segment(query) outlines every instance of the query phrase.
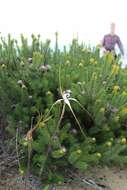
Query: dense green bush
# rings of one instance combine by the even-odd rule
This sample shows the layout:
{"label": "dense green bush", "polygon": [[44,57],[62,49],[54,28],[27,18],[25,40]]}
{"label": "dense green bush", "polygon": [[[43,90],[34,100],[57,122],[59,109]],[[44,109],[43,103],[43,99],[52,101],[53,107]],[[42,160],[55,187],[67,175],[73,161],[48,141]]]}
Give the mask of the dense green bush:
{"label": "dense green bush", "polygon": [[21,45],[19,46],[17,41],[13,39],[9,35],[7,40],[1,37],[0,52],[0,114],[7,121],[6,132],[6,138],[7,140],[17,135],[19,156],[22,149],[24,159],[20,161],[19,167],[20,173],[31,171],[42,178],[51,182],[59,183],[63,181],[63,177],[66,172],[67,168],[77,168],[84,171],[90,166],[100,164],[127,164],[127,141],[126,143],[127,134],[126,130],[127,124],[127,91],[126,89],[127,81],[126,77],[127,71],[120,68],[119,58],[115,59],[111,53],[106,53],[101,59],[99,54],[100,50],[98,47],[92,49],[87,47],[83,44],[78,44],[78,41],[74,39],[68,51],[65,46],[63,51],[59,50],[57,40],[55,49],[50,49],[50,39],[42,43],[39,36],[32,35],[32,44],[28,45],[27,39],[21,34]]}

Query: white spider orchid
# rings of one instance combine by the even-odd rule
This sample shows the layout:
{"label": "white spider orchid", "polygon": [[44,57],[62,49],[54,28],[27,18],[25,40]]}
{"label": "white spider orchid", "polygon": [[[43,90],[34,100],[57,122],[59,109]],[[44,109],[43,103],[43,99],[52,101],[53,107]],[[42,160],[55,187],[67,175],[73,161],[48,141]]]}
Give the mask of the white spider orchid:
{"label": "white spider orchid", "polygon": [[[29,162],[30,162],[31,146],[32,135],[33,131],[34,131],[41,126],[40,125],[41,122],[44,125],[41,125],[42,127],[46,125],[44,124],[50,119],[51,119],[52,116],[50,116],[51,111],[55,105],[62,103],[63,103],[62,109],[61,113],[60,118],[56,127],[56,132],[54,134],[56,133],[61,123],[62,119],[64,115],[66,106],[68,106],[76,122],[79,127],[81,132],[85,139],[86,137],[86,135],[83,130],[71,106],[70,101],[73,101],[77,103],[83,110],[88,113],[91,118],[91,116],[87,110],[81,105],[79,101],[74,98],[71,98],[71,90],[68,90],[62,91],[61,85],[60,72],[61,67],[60,65],[59,72],[59,78],[60,90],[61,96],[62,98],[57,100],[51,107],[47,114],[46,114],[43,118],[41,114],[40,117],[40,118],[35,126],[28,131],[27,135],[27,139],[29,143],[30,147],[28,147],[28,154]],[[43,164],[40,170],[40,177],[43,171]],[[66,149],[64,148],[63,147],[62,151],[66,152]],[[48,154],[49,152],[47,149],[47,153],[46,155],[48,158]],[[27,165],[30,166],[30,163]],[[53,137],[54,136],[50,137],[53,138]]]}
{"label": "white spider orchid", "polygon": [[71,112],[74,117],[75,120],[79,127],[81,132],[86,139],[86,136],[76,116],[71,106],[70,101],[74,101],[75,102],[86,112],[87,112],[87,113],[91,118],[91,116],[88,111],[84,108],[80,102],[74,98],[71,98],[71,92],[72,94],[71,90],[68,90],[62,91],[61,84],[61,80],[60,75],[61,67],[60,65],[59,72],[59,77],[60,91],[62,98],[56,101],[51,107],[49,111],[46,116],[47,119],[47,115],[48,117],[50,113],[54,106],[58,104],[63,102],[63,105],[61,114],[60,118],[58,122],[57,128],[59,127],[65,112],[65,107],[68,106]]}
{"label": "white spider orchid", "polygon": [[86,136],[80,124],[80,123],[77,118],[72,108],[70,101],[76,102],[85,112],[87,112],[88,115],[92,118],[88,111],[84,108],[80,102],[74,98],[71,98],[71,92],[72,94],[71,90],[68,90],[62,91],[61,84],[61,80],[60,76],[61,66],[59,68],[59,79],[60,89],[60,93],[62,98],[58,99],[51,107],[47,113],[44,117],[40,117],[40,119],[37,124],[32,130],[28,131],[28,137],[30,132],[30,136],[32,136],[32,132],[37,128],[39,127],[39,123],[41,122],[45,122],[44,123],[50,119],[51,118],[50,114],[52,109],[53,109],[55,105],[62,103],[63,103],[62,109],[59,121],[58,120],[57,129],[58,129],[60,125],[64,115],[66,106],[68,106],[77,124],[78,125],[83,136],[86,138]]}
{"label": "white spider orchid", "polygon": [[67,90],[63,92],[62,97],[65,104],[70,105],[69,99],[71,94],[71,91],[69,90]]}

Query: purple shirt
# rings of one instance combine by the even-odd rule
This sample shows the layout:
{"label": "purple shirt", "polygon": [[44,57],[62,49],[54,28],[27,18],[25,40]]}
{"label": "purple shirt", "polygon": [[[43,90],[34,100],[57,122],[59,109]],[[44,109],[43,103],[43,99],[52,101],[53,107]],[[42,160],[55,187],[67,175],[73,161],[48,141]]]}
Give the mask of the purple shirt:
{"label": "purple shirt", "polygon": [[115,35],[117,34],[111,35],[112,34],[108,34],[104,36],[102,44],[105,49],[109,51],[114,51],[115,49],[115,45],[117,44],[120,50],[122,55],[124,55],[124,52],[122,43],[119,37],[120,36]]}

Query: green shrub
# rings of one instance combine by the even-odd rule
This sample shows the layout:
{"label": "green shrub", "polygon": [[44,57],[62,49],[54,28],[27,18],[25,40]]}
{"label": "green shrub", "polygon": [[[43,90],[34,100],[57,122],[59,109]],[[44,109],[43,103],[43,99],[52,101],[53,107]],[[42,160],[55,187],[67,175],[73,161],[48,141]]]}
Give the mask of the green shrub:
{"label": "green shrub", "polygon": [[[83,44],[78,44],[78,41],[74,39],[68,51],[65,47],[63,51],[59,50],[57,40],[55,50],[50,48],[50,39],[42,43],[39,36],[32,35],[32,44],[28,45],[27,39],[21,34],[21,45],[19,46],[17,41],[13,39],[9,35],[7,40],[1,39],[0,50],[0,114],[7,120],[6,133],[8,138],[14,137],[18,128],[18,147],[24,152],[24,159],[20,163],[20,173],[23,173],[23,170],[32,172],[51,183],[61,183],[64,179],[63,177],[66,173],[67,168],[76,168],[84,171],[91,166],[99,164],[126,164],[127,153],[127,146],[126,142],[127,134],[126,130],[127,122],[127,95],[126,86],[127,82],[126,75],[127,71],[120,68],[119,59],[115,59],[111,53],[107,53],[102,57],[99,56],[99,48],[88,48]],[[62,98],[69,89],[69,94],[68,103]]]}

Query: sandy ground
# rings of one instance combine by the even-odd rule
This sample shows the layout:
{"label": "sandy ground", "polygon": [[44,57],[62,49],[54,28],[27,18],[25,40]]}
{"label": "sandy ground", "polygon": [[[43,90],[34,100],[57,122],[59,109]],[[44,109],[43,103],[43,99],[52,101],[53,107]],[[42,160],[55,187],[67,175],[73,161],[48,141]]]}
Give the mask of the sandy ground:
{"label": "sandy ground", "polygon": [[106,185],[112,190],[127,190],[127,168],[117,168],[119,167],[110,168],[110,169],[106,167],[103,169],[97,170],[96,174],[100,177],[102,177],[105,182]]}
{"label": "sandy ground", "polygon": [[[70,185],[66,185],[59,187],[50,190],[127,190],[127,168],[123,168],[115,167],[111,168],[106,167],[102,168],[94,168],[90,170],[92,171],[87,172],[83,177],[83,174],[80,178],[76,179],[75,177],[74,181],[72,181]],[[5,176],[1,176],[0,181],[0,190],[39,190],[41,189],[33,185],[32,186],[31,188],[26,185],[25,184],[24,182],[22,183],[19,177],[12,172],[11,171]],[[84,179],[93,180],[91,181],[96,183],[93,186],[89,185],[82,181]],[[96,185],[97,183],[97,187]]]}
{"label": "sandy ground", "polygon": [[[69,187],[70,186],[62,187],[58,188],[58,190],[127,190],[127,168],[113,167],[111,168],[105,167],[103,168],[94,168],[90,171],[84,175],[84,178],[91,179],[94,183],[95,181],[95,185],[93,185],[93,187],[90,185],[86,185],[86,183],[82,183],[80,181],[78,185],[75,184]],[[96,185],[97,183],[97,187]]]}

